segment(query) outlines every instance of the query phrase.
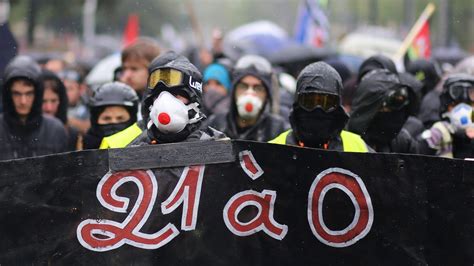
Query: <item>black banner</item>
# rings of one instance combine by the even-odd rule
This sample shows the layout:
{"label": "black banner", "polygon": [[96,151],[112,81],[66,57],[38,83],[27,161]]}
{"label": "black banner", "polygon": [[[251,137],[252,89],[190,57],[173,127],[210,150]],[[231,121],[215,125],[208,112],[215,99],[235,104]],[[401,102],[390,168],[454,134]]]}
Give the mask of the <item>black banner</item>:
{"label": "black banner", "polygon": [[133,264],[168,265],[472,265],[474,261],[474,162],[419,156],[391,154],[352,154],[241,141],[218,141],[161,145],[124,149],[76,152],[28,159],[0,162],[0,264],[129,265]]}

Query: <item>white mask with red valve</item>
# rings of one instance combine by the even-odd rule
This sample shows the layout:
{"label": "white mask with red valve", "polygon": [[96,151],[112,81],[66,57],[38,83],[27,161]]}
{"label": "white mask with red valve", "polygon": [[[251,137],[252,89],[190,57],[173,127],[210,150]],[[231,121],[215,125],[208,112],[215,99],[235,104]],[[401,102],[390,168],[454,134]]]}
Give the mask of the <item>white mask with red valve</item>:
{"label": "white mask with red valve", "polygon": [[[191,103],[186,105],[181,101],[168,92],[166,91],[160,93],[158,97],[150,108],[150,120],[147,125],[148,129],[154,124],[159,131],[166,134],[171,133],[177,133],[183,130],[187,126],[185,125],[196,123],[202,119],[198,107],[198,103]],[[189,110],[194,110],[196,113],[194,117],[190,118],[189,115]]]}
{"label": "white mask with red valve", "polygon": [[242,95],[237,98],[237,110],[240,117],[244,119],[251,119],[256,118],[259,114],[263,106],[263,103],[261,99],[256,95],[252,93],[247,93],[243,95]]}

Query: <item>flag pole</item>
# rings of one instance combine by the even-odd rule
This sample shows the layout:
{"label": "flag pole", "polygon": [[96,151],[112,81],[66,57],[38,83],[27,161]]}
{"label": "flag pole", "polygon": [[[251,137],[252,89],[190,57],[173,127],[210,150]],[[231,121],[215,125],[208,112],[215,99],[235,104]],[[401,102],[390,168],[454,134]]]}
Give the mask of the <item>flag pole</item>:
{"label": "flag pole", "polygon": [[393,60],[396,62],[400,61],[403,57],[414,40],[415,38],[422,28],[424,23],[428,20],[429,20],[432,15],[436,9],[434,4],[433,3],[429,3],[424,10],[418,19],[415,24],[411,29],[409,33],[403,42],[396,54],[394,55]]}

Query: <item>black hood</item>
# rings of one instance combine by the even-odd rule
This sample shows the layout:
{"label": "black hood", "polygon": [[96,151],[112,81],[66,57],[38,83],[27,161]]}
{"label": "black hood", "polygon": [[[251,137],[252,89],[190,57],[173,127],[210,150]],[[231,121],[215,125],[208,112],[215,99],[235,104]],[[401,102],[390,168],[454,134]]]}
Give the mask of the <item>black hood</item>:
{"label": "black hood", "polygon": [[364,61],[361,65],[359,69],[358,78],[358,82],[360,82],[363,77],[368,73],[374,70],[379,69],[385,69],[392,73],[397,74],[397,70],[395,65],[393,61],[389,58],[383,55],[377,55],[370,57]]}
{"label": "black hood", "polygon": [[423,96],[422,92],[423,84],[418,80],[412,74],[408,73],[399,73],[399,75],[400,83],[407,86],[407,87],[411,88],[414,93],[416,97],[416,101],[414,105],[411,106],[416,109],[412,110],[410,110],[416,113],[418,113],[421,100]]}
{"label": "black hood", "polygon": [[67,117],[68,101],[66,89],[65,85],[63,83],[56,74],[52,72],[47,70],[43,70],[42,73],[41,78],[43,82],[43,88],[47,88],[46,84],[48,83],[52,83],[51,85],[57,90],[53,89],[54,92],[58,94],[59,98],[59,103],[58,110],[55,116],[57,118],[64,124],[67,124]]}
{"label": "black hood", "polygon": [[[17,56],[6,67],[4,74],[4,84],[2,90],[2,98],[4,117],[9,126],[21,130],[23,129],[27,130],[33,128],[39,127],[42,119],[43,86],[40,81],[41,70],[39,65],[32,59],[26,56]],[[12,82],[17,79],[26,79],[33,83],[35,90],[34,102],[30,113],[28,116],[25,124],[21,123],[14,106],[11,91]]]}
{"label": "black hood", "polygon": [[448,90],[450,86],[456,83],[460,82],[465,83],[469,83],[474,85],[474,76],[468,74],[462,73],[454,73],[447,76],[447,77],[443,84],[442,93],[441,91],[440,100],[440,105],[441,103],[440,110],[439,110],[441,115],[448,111],[448,106],[451,104],[457,104],[463,101],[455,101],[450,95]]}
{"label": "black hood", "polygon": [[[343,88],[341,77],[335,69],[325,62],[317,62],[307,66],[302,70],[297,79],[297,84],[294,101],[289,118],[295,137],[300,141],[304,142],[307,146],[316,148],[327,142],[337,137],[346,124],[349,117],[342,106],[342,101],[341,97]],[[298,105],[298,96],[308,92],[315,92],[333,94],[339,96],[339,105],[335,110],[328,113],[318,108],[310,112],[305,110]]]}
{"label": "black hood", "polygon": [[435,88],[435,87],[440,80],[441,76],[441,71],[438,66],[436,62],[429,60],[423,59],[419,59],[409,63],[406,70],[417,78],[422,83],[423,87],[423,95]]}
{"label": "black hood", "polygon": [[398,75],[384,69],[375,71],[361,81],[357,90],[353,101],[351,117],[348,123],[348,130],[357,134],[364,135],[374,117],[381,108],[385,97],[388,91],[393,88],[403,85],[407,86],[410,96],[409,94],[410,103],[408,107],[409,113],[412,113],[416,107],[416,97],[412,87],[402,83],[399,78]]}
{"label": "black hood", "polygon": [[328,64],[324,62],[317,62],[307,66],[302,70],[297,79],[297,86],[295,94],[303,93],[307,91],[312,91],[323,92],[340,95],[341,97],[342,93],[343,87],[340,75],[338,73],[335,69]]}

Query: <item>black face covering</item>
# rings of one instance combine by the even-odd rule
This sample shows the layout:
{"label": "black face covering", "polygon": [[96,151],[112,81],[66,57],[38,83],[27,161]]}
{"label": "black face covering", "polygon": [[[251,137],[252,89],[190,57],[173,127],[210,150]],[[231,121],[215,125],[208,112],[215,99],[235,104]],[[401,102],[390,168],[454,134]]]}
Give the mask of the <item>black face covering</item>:
{"label": "black face covering", "polygon": [[399,111],[387,112],[379,112],[375,115],[370,124],[365,135],[370,143],[381,144],[387,144],[396,137],[402,128],[408,116],[407,115],[405,109]]}
{"label": "black face covering", "polygon": [[98,130],[101,132],[104,137],[110,136],[123,130],[127,128],[133,124],[135,122],[131,121],[127,121],[125,122],[113,124],[99,125],[97,125]]}
{"label": "black face covering", "polygon": [[305,146],[318,148],[332,139],[338,136],[344,127],[348,117],[341,107],[332,112],[327,113],[320,109],[319,108],[309,112],[297,107],[294,110],[290,116],[290,121],[296,137],[305,144]]}

